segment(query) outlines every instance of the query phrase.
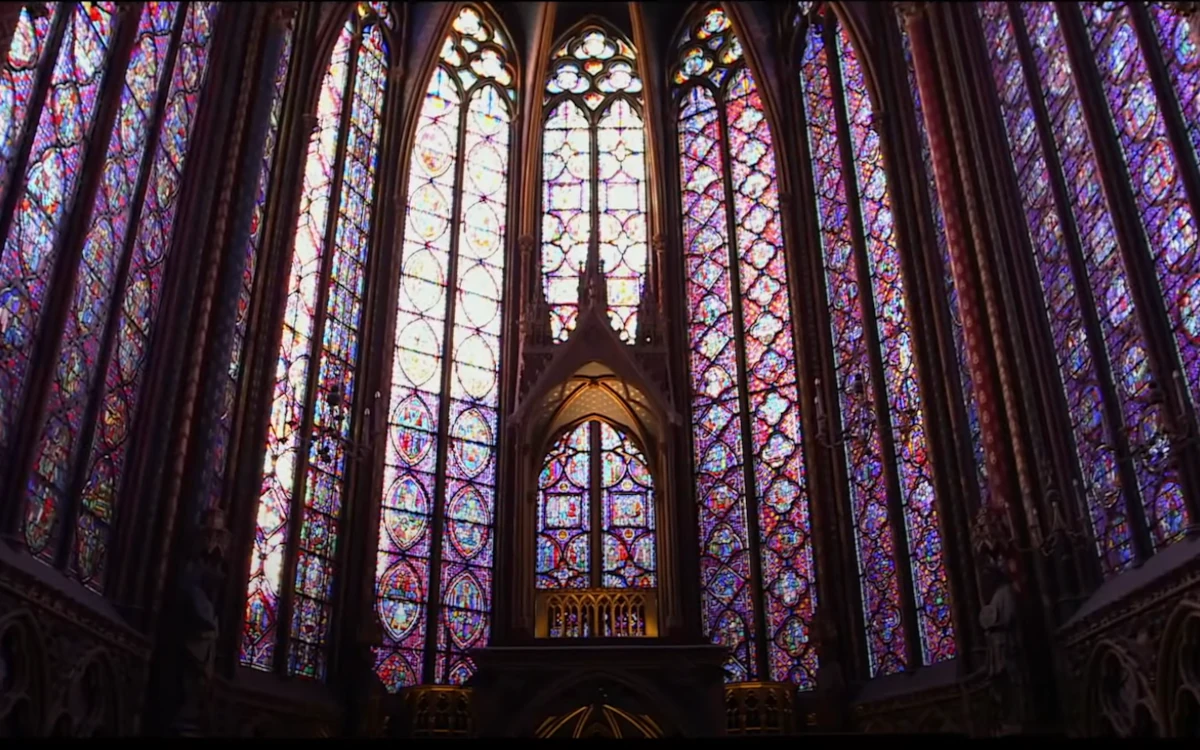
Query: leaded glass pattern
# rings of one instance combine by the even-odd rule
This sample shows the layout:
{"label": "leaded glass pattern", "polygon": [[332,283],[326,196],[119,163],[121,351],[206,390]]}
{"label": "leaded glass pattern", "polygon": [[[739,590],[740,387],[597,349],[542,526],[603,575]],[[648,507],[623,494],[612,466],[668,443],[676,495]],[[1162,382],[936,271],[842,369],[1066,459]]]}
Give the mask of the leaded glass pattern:
{"label": "leaded glass pattern", "polygon": [[[91,589],[102,590],[109,542],[130,428],[136,416],[143,364],[162,286],[162,270],[170,247],[172,220],[195,110],[207,70],[208,45],[218,6],[206,3],[144,3],[123,14],[120,22],[133,24],[132,51],[123,69],[112,69],[109,49],[119,28],[114,3],[58,3],[59,17],[48,30],[23,9],[9,61],[56,55],[42,102],[21,181],[6,172],[9,190],[21,190],[5,237],[1,297],[5,300],[0,322],[7,366],[0,398],[22,394],[38,315],[51,298],[66,302],[64,328],[41,332],[52,372],[45,403],[25,405],[38,422],[33,470],[24,486],[24,539],[30,551],[51,563],[66,563],[71,573]],[[105,149],[95,194],[76,194],[89,142]],[[33,79],[17,82],[17,68],[8,67],[8,81],[21,86],[13,103],[32,123]],[[101,81],[111,79],[116,120],[99,123]],[[81,213],[82,247],[64,248],[66,218]],[[5,403],[3,425],[22,410]],[[165,153],[175,156],[172,175],[163,173]],[[63,285],[49,295],[52,271]],[[68,257],[74,267],[54,271]],[[152,249],[148,247],[147,233],[155,235]],[[68,517],[75,528],[63,528]]]}
{"label": "leaded glass pattern", "polygon": [[653,588],[656,584],[655,504],[652,475],[643,451],[625,432],[605,422],[590,419],[564,432],[551,446],[543,460],[538,480],[536,585],[538,589],[629,588]]}
{"label": "leaded glass pattern", "polygon": [[21,8],[7,55],[0,70],[0,196],[4,195],[10,179],[10,171],[24,131],[25,119],[29,110],[36,85],[37,68],[46,50],[58,2],[48,2],[37,6],[25,5]]}
{"label": "leaded glass pattern", "polygon": [[300,205],[291,260],[266,443],[255,536],[252,552],[240,657],[243,665],[265,670],[274,669],[285,561],[288,545],[298,458],[301,448],[317,302],[337,147],[354,28],[347,22],[336,41],[319,91],[316,108],[316,127],[309,142],[301,187]]}
{"label": "leaded glass pattern", "polygon": [[592,517],[591,508],[591,422],[585,422],[560,438],[545,456],[538,482],[536,587],[540,589],[585,588],[590,586]]}
{"label": "leaded glass pattern", "polygon": [[[1127,2],[1080,3],[1102,86],[1125,162],[1137,209],[1154,264],[1183,367],[1182,374],[1193,402],[1200,391],[1200,254],[1200,235],[1150,77],[1145,52],[1140,47]],[[1138,468],[1140,489],[1152,543],[1157,547],[1179,538],[1188,522],[1185,501],[1173,471],[1167,468],[1168,439],[1155,429],[1156,415],[1145,413],[1125,417],[1136,446],[1147,451]],[[1145,355],[1117,358],[1114,376],[1126,400],[1146,400],[1144,390],[1150,375]],[[1123,289],[1104,288],[1094,276],[1092,288],[1103,316],[1118,322],[1134,317],[1133,305]],[[1178,92],[1187,95],[1190,82],[1191,101],[1181,97],[1186,112],[1197,115],[1196,56],[1193,48],[1191,82],[1179,78],[1187,73],[1183,65],[1170,65]],[[1194,144],[1199,126],[1193,119],[1188,126]],[[1183,158],[1196,159],[1194,151]],[[1168,61],[1176,58],[1167,52]]]}
{"label": "leaded glass pattern", "polygon": [[[112,296],[119,282],[118,272],[135,217],[133,196],[139,175],[145,168],[147,142],[161,78],[170,74],[166,61],[179,3],[154,3],[143,6],[136,41],[126,74],[117,117],[109,141],[102,178],[91,215],[73,299],[67,317],[62,344],[47,405],[46,420],[38,446],[34,481],[30,485],[31,500],[41,508],[60,508],[70,491],[71,471],[83,438],[81,422],[97,384],[106,324],[115,301]],[[27,536],[31,549],[54,555],[54,544],[37,545]]]}
{"label": "leaded glass pattern", "polygon": [[[728,681],[769,679],[813,687],[817,658],[807,636],[816,604],[815,575],[801,434],[795,350],[772,136],[761,97],[730,19],[720,7],[710,7],[683,33],[672,75],[677,103],[684,246],[691,359],[693,445],[700,525],[704,631],[715,641],[732,649],[725,667]],[[762,591],[763,612],[754,607],[756,586]],[[767,642],[757,639],[760,617]],[[766,649],[765,668],[760,665],[759,649]]]}
{"label": "leaded glass pattern", "polygon": [[[1108,575],[1127,568],[1135,562],[1129,503],[1143,503],[1153,545],[1168,542],[1186,523],[1182,494],[1167,461],[1168,443],[1157,427],[1161,417],[1155,412],[1149,356],[1109,205],[1084,112],[1056,6],[1045,4],[1022,6],[1014,17],[1003,3],[981,3],[980,10],[1024,206],[1077,447],[1084,486],[1077,489],[1089,511],[1103,570]],[[1091,6],[1100,21],[1114,21],[1120,44],[1115,56],[1095,57],[1107,92],[1123,91],[1114,123],[1123,148],[1157,146],[1154,179],[1173,168],[1145,66],[1128,21],[1119,23],[1100,6]],[[1169,180],[1160,180],[1152,199],[1143,180],[1146,163],[1119,179],[1133,179],[1144,229],[1155,237],[1157,257],[1187,262],[1188,253],[1179,251],[1183,237],[1170,226],[1174,219],[1184,234],[1194,222]],[[1114,447],[1120,438],[1128,441],[1136,484],[1122,485]],[[1104,381],[1117,400],[1119,424],[1104,419]],[[1052,142],[1040,142],[1036,126],[1038,97],[1044,106]],[[1085,275],[1073,274],[1069,238],[1077,240]],[[1067,205],[1057,205],[1051,192],[1052,180],[1063,180]],[[1029,35],[1030,62],[1022,61],[1016,41],[1019,34]],[[1100,331],[1088,332],[1083,311],[1094,309]],[[1163,277],[1167,288],[1187,278],[1181,274]],[[1136,69],[1148,77],[1141,84],[1128,77]],[[1093,44],[1110,44],[1104,33]]]}
{"label": "leaded glass pattern", "polygon": [[606,281],[609,320],[623,341],[633,342],[637,334],[637,310],[642,296],[648,259],[645,134],[642,116],[642,83],[638,75],[635,52],[629,44],[600,26],[588,26],[573,34],[552,53],[543,101],[547,113],[542,138],[542,202],[541,255],[544,295],[550,309],[551,334],[554,341],[564,341],[575,327],[580,278],[593,250]]}
{"label": "leaded glass pattern", "polygon": [[[888,184],[865,76],[845,27],[837,26],[833,38],[815,16],[806,24],[801,79],[810,153],[812,158],[838,390],[858,562],[867,654],[872,677],[913,668],[906,644],[908,624],[898,567],[910,569],[921,664],[939,663],[956,655],[955,633],[925,431],[922,404]],[[890,508],[898,502],[905,528],[892,526]],[[857,248],[852,222],[861,220],[862,251]],[[888,465],[895,465],[897,499],[889,485]],[[875,365],[871,347],[877,342],[881,362]],[[902,547],[907,546],[908,560],[899,559]],[[828,12],[824,23],[837,23]],[[842,161],[846,152],[853,161],[848,165]],[[881,399],[887,412],[876,411]],[[840,77],[840,93],[833,84]]]}
{"label": "leaded glass pattern", "polygon": [[[309,142],[291,260],[264,465],[240,659],[247,666],[320,680],[325,678],[344,488],[354,449],[350,439],[362,311],[389,63],[386,4],[375,8],[363,2],[342,27],[319,91],[316,128]],[[286,644],[286,660],[280,664],[279,645]]]}
{"label": "leaded glass pattern", "polygon": [[509,156],[515,97],[515,77],[504,36],[496,22],[469,5],[461,9],[443,41],[438,62],[426,86],[410,160],[390,386],[376,577],[376,610],[384,631],[384,644],[375,651],[375,670],[389,691],[422,683],[463,684],[475,672],[468,650],[486,644],[490,630],[501,350],[502,297],[507,223]]}
{"label": "leaded glass pattern", "polygon": [[[8,189],[20,191],[0,256],[0,447],[7,447],[19,408],[38,322],[47,299],[54,265],[61,251],[61,234],[76,192],[81,165],[86,154],[89,133],[93,131],[102,79],[117,26],[115,3],[64,5],[62,12],[69,13],[43,107],[39,113],[25,170],[19,182],[12,182]],[[32,550],[40,553],[48,544],[61,508],[52,501],[47,504],[31,501],[23,533]]]}

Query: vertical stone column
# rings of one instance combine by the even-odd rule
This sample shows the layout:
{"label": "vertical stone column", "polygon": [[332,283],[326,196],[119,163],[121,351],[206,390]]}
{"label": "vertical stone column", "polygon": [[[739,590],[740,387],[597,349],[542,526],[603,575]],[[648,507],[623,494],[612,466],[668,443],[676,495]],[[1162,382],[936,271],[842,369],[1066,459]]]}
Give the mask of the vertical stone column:
{"label": "vertical stone column", "polygon": [[165,482],[163,516],[155,536],[163,540],[154,550],[161,553],[148,580],[129,579],[139,588],[155,592],[146,604],[151,612],[164,611],[156,629],[162,636],[155,647],[155,686],[150,703],[151,731],[185,736],[206,734],[209,728],[211,679],[215,667],[221,623],[219,604],[227,576],[231,573],[230,538],[223,507],[210,502],[210,451],[226,378],[238,297],[269,120],[271,97],[262,93],[271,89],[283,41],[281,14],[271,11],[267,17],[232,6],[221,18],[219,29],[247,28],[242,35],[229,34],[230,41],[213,60],[204,130],[197,130],[196,165],[204,168],[191,177],[217,187],[212,193],[194,193],[190,220],[209,229],[178,248],[203,260],[196,290],[180,289],[196,297],[189,303],[194,323],[183,330],[187,355],[172,359],[186,366],[170,374],[162,393],[177,392],[179,417],[165,454],[175,464]]}
{"label": "vertical stone column", "polygon": [[[924,122],[930,145],[938,198],[943,211],[945,230],[966,344],[970,374],[976,389],[981,435],[984,444],[990,492],[988,506],[981,509],[981,515],[1002,517],[1011,524],[1010,506],[1017,501],[1020,490],[1014,479],[1014,458],[1006,431],[1000,357],[1003,348],[992,340],[1000,335],[990,329],[996,322],[989,314],[995,307],[994,292],[982,285],[981,270],[974,262],[972,240],[982,240],[968,215],[967,198],[961,193],[955,170],[955,158],[962,159],[964,144],[956,140],[942,102],[942,93],[950,89],[950,83],[942,80],[932,54],[930,28],[926,14],[927,2],[906,2],[897,4],[910,38],[914,69],[923,105]],[[1014,557],[1008,561],[1010,573],[1017,573],[1018,561]],[[970,195],[969,180],[961,183],[962,191]]]}

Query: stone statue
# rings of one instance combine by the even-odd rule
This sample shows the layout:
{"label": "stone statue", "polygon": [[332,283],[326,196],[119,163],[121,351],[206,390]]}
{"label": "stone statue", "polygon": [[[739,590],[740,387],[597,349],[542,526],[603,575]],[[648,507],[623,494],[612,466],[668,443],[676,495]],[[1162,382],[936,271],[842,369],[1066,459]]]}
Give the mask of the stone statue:
{"label": "stone statue", "polygon": [[219,621],[215,603],[224,579],[225,556],[229,535],[224,523],[224,515],[218,508],[207,512],[201,528],[201,537],[198,551],[187,563],[179,581],[181,644],[179,671],[179,703],[174,728],[180,735],[196,735],[200,733],[205,705],[209,696],[219,633]]}
{"label": "stone statue", "polygon": [[840,730],[845,728],[847,718],[846,684],[844,671],[839,659],[840,647],[837,624],[833,615],[828,608],[820,608],[815,615],[813,625],[814,641],[813,646],[819,655],[819,664],[816,676],[817,722],[823,729]]}
{"label": "stone statue", "polygon": [[1024,704],[1024,670],[1020,660],[1022,651],[1021,644],[1018,598],[1010,580],[1001,564],[995,560],[983,570],[984,590],[992,593],[978,615],[980,624],[984,631],[987,645],[985,673],[989,680],[989,693],[998,712],[997,732],[1004,734],[1019,731],[1025,717]]}

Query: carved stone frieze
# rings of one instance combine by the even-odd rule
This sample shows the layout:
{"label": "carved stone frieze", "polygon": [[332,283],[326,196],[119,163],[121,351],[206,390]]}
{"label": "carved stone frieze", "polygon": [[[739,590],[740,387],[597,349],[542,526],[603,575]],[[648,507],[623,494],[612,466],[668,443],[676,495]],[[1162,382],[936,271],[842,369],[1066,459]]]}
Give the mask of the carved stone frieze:
{"label": "carved stone frieze", "polygon": [[[149,644],[120,621],[116,612],[102,612],[69,593],[69,583],[44,580],[26,567],[41,564],[25,559],[17,567],[0,560],[0,659],[0,672],[7,676],[0,683],[0,734],[79,737],[129,735],[137,732],[150,655]],[[46,568],[47,579],[58,574]]]}

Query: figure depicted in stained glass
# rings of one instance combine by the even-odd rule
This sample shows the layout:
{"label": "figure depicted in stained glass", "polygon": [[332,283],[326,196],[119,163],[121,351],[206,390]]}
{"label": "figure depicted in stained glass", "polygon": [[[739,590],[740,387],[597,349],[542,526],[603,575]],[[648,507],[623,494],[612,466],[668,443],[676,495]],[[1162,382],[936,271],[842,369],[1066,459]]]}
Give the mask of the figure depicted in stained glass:
{"label": "figure depicted in stained glass", "polygon": [[422,683],[463,684],[475,671],[467,651],[486,644],[490,629],[501,351],[502,297],[507,229],[509,163],[516,94],[506,35],[495,21],[469,5],[460,10],[443,41],[437,64],[426,85],[410,158],[390,389],[376,580],[376,610],[384,629],[384,643],[376,652],[376,672],[390,691]]}
{"label": "figure depicted in stained glass", "polygon": [[610,322],[623,341],[633,342],[637,334],[637,308],[641,301],[648,259],[645,131],[642,116],[642,83],[637,73],[635,53],[630,45],[605,28],[589,24],[566,39],[552,54],[543,102],[547,112],[542,138],[542,209],[541,248],[543,292],[551,312],[551,333],[554,341],[564,341],[575,327],[580,276],[594,251],[605,279]]}
{"label": "figure depicted in stained glass", "polygon": [[540,589],[654,588],[656,584],[655,508],[652,477],[642,450],[620,430],[600,420],[585,421],[560,436],[544,458],[538,481],[536,586]]}
{"label": "figure depicted in stained glass", "polygon": [[[691,368],[693,444],[700,526],[704,629],[712,639],[732,649],[725,671],[730,681],[764,679],[794,682],[806,688],[814,686],[816,654],[807,641],[816,595],[791,308],[772,135],[761,96],[729,16],[712,6],[688,27],[680,41],[674,75],[677,114]],[[762,590],[763,611],[756,611],[755,590]],[[765,623],[766,642],[759,641],[759,621]]]}
{"label": "figure depicted in stained glass", "polygon": [[[51,564],[66,564],[69,573],[94,590],[103,590],[112,528],[146,372],[147,355],[158,313],[200,93],[205,82],[217,3],[143,3],[120,15],[114,3],[48,3],[22,9],[0,83],[0,188],[17,192],[13,214],[0,220],[4,243],[0,260],[0,450],[9,450],[10,428],[21,415],[35,426],[32,474],[8,477],[24,490],[24,538],[29,550]],[[36,339],[50,364],[50,383],[45,389],[26,382]],[[133,45],[123,69],[112,69],[111,44],[126,31]],[[46,306],[66,305],[63,328],[48,331],[40,318]],[[97,185],[79,181],[85,163],[102,175]],[[66,236],[69,220],[84,228],[81,236]],[[101,107],[102,89],[112,93],[114,107]],[[38,74],[37,60],[53,57],[53,65]]]}
{"label": "figure depicted in stained glass", "polygon": [[[1151,253],[1170,327],[1174,329],[1178,355],[1160,367],[1174,382],[1156,383],[1144,323],[1150,313],[1139,314],[1134,271],[1116,228],[1114,197],[1105,191],[1096,141],[1109,131],[1090,128],[1067,47],[1058,6],[1035,4],[1014,7],[988,1],[979,7],[1023,206],[1079,460],[1080,479],[1073,494],[1087,508],[1103,571],[1108,575],[1132,566],[1137,560],[1135,537],[1144,537],[1144,546],[1159,547],[1177,539],[1188,522],[1182,492],[1171,461],[1162,405],[1154,390],[1172,388],[1182,400],[1192,399],[1200,376],[1200,353],[1193,334],[1195,285],[1189,268],[1196,262],[1196,223],[1179,177],[1178,157],[1169,146],[1162,108],[1190,107],[1174,97],[1188,90],[1187,68],[1174,61],[1174,36],[1161,50],[1173,83],[1184,91],[1155,90],[1149,73],[1147,51],[1141,48],[1132,22],[1139,16],[1147,25],[1171,26],[1171,14],[1122,3],[1088,3],[1069,9],[1089,33],[1094,66],[1108,103],[1108,114],[1126,170],[1115,179],[1128,180],[1137,209],[1138,229]],[[1026,52],[1018,41],[1023,38],[1031,43]],[[1134,460],[1120,462],[1123,453]]]}

